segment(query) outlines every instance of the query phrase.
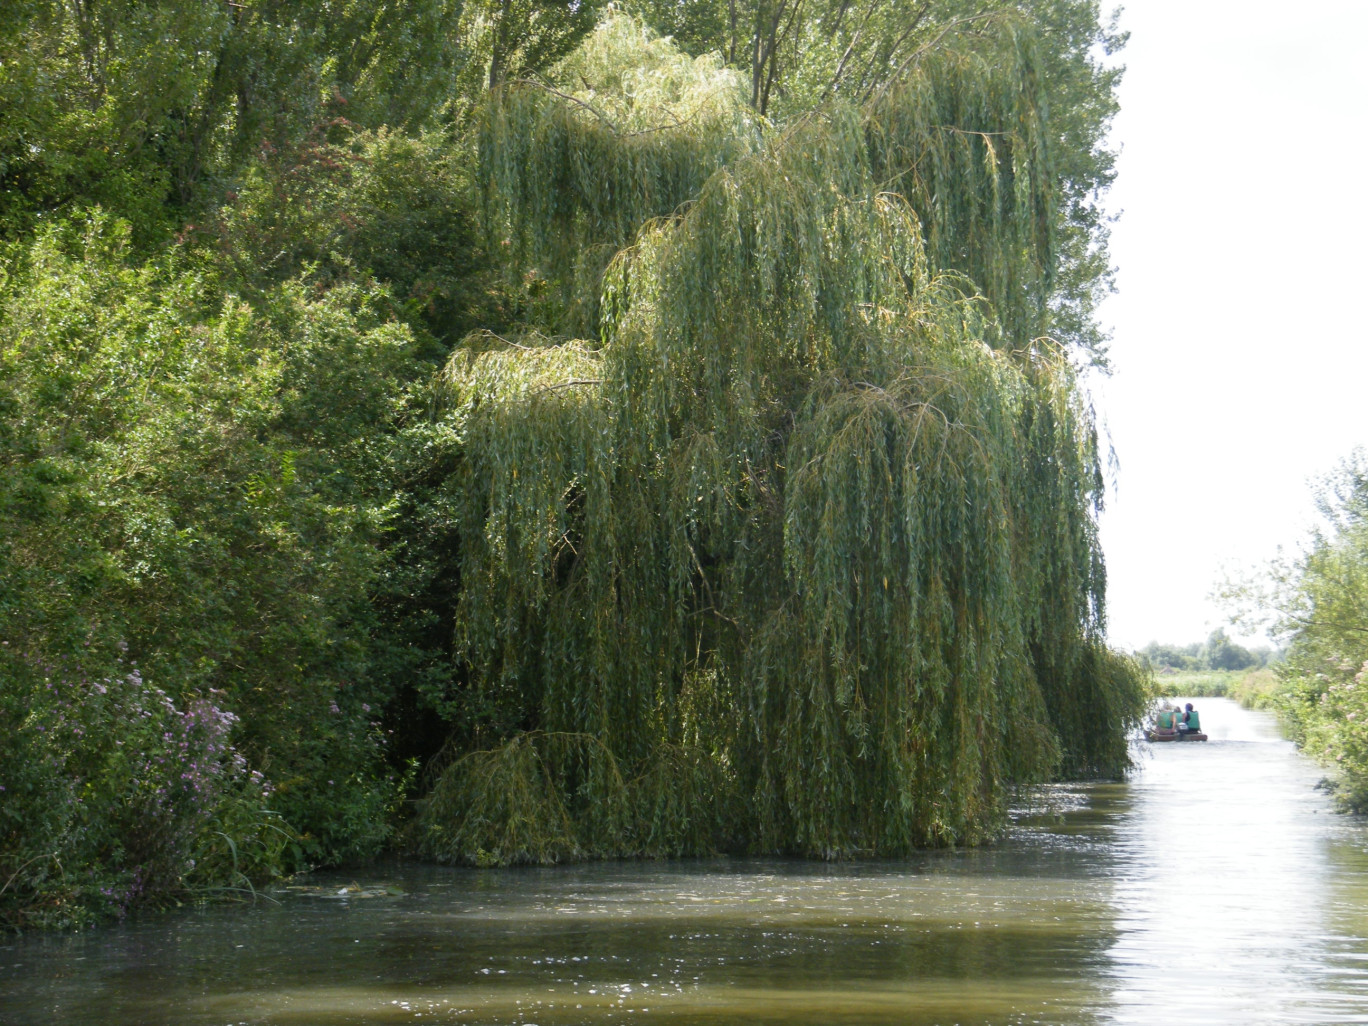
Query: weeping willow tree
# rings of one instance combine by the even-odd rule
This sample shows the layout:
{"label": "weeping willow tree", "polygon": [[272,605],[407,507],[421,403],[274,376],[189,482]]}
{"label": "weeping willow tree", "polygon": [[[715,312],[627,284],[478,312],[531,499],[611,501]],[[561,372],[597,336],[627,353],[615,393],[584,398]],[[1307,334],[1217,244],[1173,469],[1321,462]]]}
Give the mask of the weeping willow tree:
{"label": "weeping willow tree", "polygon": [[1093,418],[1066,352],[1033,334],[1050,293],[1052,198],[1047,137],[1026,28],[1005,24],[985,59],[968,42],[929,54],[899,82],[860,107],[834,103],[779,129],[750,114],[735,76],[713,61],[684,59],[627,19],[610,20],[551,83],[511,83],[493,95],[482,127],[482,170],[490,228],[506,237],[515,274],[549,282],[551,328],[590,327],[587,340],[541,333],[471,336],[446,367],[443,411],[462,447],[450,488],[459,497],[460,557],[456,634],[471,743],[441,764],[423,815],[424,843],[438,858],[507,861],[599,855],[762,851],[832,857],[982,841],[1000,826],[1011,789],[1060,773],[1119,772],[1140,698],[1137,676],[1102,645],[1104,573],[1094,526],[1102,490]]}
{"label": "weeping willow tree", "polygon": [[485,108],[478,139],[487,220],[510,249],[508,266],[515,276],[548,287],[550,302],[536,305],[542,325],[564,334],[596,336],[601,276],[610,259],[631,241],[648,218],[670,215],[696,195],[713,172],[757,148],[762,123],[746,105],[742,80],[713,56],[690,58],[632,18],[611,16],[558,70],[565,89],[522,79],[499,91]]}

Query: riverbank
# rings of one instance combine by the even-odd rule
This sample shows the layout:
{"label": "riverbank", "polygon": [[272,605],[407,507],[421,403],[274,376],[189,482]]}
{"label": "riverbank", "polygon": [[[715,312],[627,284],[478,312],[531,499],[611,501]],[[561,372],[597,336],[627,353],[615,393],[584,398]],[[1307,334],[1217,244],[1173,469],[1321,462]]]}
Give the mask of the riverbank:
{"label": "riverbank", "polygon": [[1277,678],[1273,670],[1265,666],[1252,669],[1230,670],[1168,671],[1155,673],[1156,697],[1169,699],[1180,697],[1204,698],[1211,697],[1230,698],[1246,709],[1272,709],[1276,707]]}

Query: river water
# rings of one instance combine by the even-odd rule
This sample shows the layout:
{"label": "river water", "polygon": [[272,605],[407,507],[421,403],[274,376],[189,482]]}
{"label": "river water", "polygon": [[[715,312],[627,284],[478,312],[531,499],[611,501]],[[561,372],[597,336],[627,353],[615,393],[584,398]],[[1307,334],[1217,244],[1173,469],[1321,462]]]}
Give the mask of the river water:
{"label": "river water", "polygon": [[406,866],[324,876],[252,906],[181,910],[79,935],[0,940],[0,1024],[187,1026],[387,1024],[757,1023],[796,1024],[1223,1024],[1368,1023],[1368,827],[1335,814],[1317,784],[1321,774],[1281,739],[1271,718],[1218,699],[1202,701],[1207,744],[1141,745],[1139,768],[1127,782],[1051,788],[1018,816],[1004,841],[986,850],[929,853],[905,860],[831,865],[782,860],[727,859],[506,870],[461,870]]}

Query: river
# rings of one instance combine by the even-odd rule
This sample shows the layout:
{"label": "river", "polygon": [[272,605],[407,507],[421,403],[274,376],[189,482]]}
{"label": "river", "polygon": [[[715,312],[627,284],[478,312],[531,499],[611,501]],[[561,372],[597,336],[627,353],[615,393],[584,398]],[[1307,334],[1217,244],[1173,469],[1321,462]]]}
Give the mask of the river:
{"label": "river", "polygon": [[404,1023],[485,1024],[659,1023],[877,1024],[1291,1024],[1368,1023],[1368,827],[1335,814],[1317,783],[1322,774],[1281,739],[1271,718],[1220,699],[1201,701],[1206,744],[1140,745],[1140,764],[1128,782],[1052,787],[1018,814],[1005,840],[989,849],[928,853],[906,860],[837,864],[747,859],[608,864],[516,870],[460,870],[403,865],[344,875],[324,874],[252,906],[184,909],[78,935],[11,938],[0,941],[0,1023],[120,1026],[326,1026]]}

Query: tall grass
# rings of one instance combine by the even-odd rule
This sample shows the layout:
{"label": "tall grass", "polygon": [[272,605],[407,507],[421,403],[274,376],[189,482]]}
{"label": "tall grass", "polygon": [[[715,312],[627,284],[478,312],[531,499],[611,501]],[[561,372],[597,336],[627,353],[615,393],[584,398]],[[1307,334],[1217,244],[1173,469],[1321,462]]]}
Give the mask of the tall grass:
{"label": "tall grass", "polygon": [[1234,670],[1174,671],[1155,675],[1155,695],[1161,698],[1190,697],[1224,697],[1233,699],[1246,709],[1276,709],[1279,683],[1273,670],[1265,668]]}

